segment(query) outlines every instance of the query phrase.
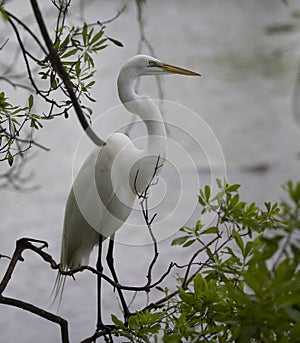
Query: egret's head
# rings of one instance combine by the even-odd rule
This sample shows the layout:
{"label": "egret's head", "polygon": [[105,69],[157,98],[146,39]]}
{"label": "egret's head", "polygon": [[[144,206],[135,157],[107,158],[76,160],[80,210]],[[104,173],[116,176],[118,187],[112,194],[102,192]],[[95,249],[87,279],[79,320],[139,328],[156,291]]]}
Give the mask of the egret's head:
{"label": "egret's head", "polygon": [[199,76],[201,75],[192,71],[164,63],[152,57],[144,55],[137,55],[129,60],[128,63],[130,67],[134,68],[136,73],[139,75],[148,75],[171,74],[179,74],[191,76]]}

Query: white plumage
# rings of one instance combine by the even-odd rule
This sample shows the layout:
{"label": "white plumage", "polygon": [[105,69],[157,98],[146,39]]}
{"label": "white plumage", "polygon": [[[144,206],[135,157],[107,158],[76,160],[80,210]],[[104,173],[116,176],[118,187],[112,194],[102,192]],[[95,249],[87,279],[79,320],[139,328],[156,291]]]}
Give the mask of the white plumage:
{"label": "white plumage", "polygon": [[[87,158],[80,170],[74,182],[67,201],[65,213],[61,250],[61,263],[64,270],[76,268],[89,263],[89,257],[93,247],[99,243],[99,234],[105,238],[113,234],[127,219],[131,211],[133,203],[136,197],[136,192],[142,192],[148,184],[152,177],[159,157],[162,161],[165,156],[166,148],[166,130],[159,109],[149,97],[137,95],[134,90],[134,83],[136,78],[143,75],[153,75],[171,73],[175,73],[195,76],[199,74],[163,63],[152,57],[139,55],[130,59],[121,69],[118,79],[118,90],[120,99],[127,110],[139,116],[145,123],[147,130],[147,142],[144,150],[139,150],[126,135],[119,133],[114,133],[110,135],[105,145],[95,148]],[[56,288],[60,289],[63,283],[59,275]]]}

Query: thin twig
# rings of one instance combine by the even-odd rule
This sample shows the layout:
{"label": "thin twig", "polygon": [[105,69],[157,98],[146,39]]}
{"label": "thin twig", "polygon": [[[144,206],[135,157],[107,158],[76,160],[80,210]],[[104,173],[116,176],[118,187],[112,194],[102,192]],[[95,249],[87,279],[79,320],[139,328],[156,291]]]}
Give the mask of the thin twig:
{"label": "thin twig", "polygon": [[11,258],[10,257],[6,255],[0,254],[0,259],[3,258],[5,258],[11,260]]}
{"label": "thin twig", "polygon": [[28,76],[33,87],[36,93],[39,94],[41,93],[37,85],[36,85],[31,73],[30,64],[27,57],[28,53],[28,51],[26,50],[22,40],[19,32],[16,26],[13,21],[9,16],[8,19],[8,20],[14,31],[19,45],[21,49],[25,64]]}
{"label": "thin twig", "polygon": [[31,92],[33,91],[32,87],[19,83],[12,81],[11,78],[6,77],[2,75],[1,77],[0,75],[0,80],[1,80],[8,83],[14,88],[16,89],[17,88],[22,88]]}
{"label": "thin twig", "polygon": [[152,277],[152,271],[154,266],[157,261],[159,254],[158,250],[157,241],[153,233],[151,226],[157,214],[156,212],[150,219],[149,215],[148,204],[149,191],[150,187],[157,183],[155,179],[158,174],[160,168],[161,169],[162,165],[160,162],[160,156],[158,156],[154,170],[152,176],[149,181],[148,184],[143,192],[139,193],[137,189],[137,181],[139,174],[139,169],[135,175],[134,186],[135,192],[139,199],[141,199],[140,204],[142,211],[143,217],[148,229],[151,239],[153,243],[154,255],[150,264],[148,268],[148,271],[146,276],[148,281],[145,287],[149,287],[151,285]]}
{"label": "thin twig", "polygon": [[46,56],[47,54],[47,52],[45,48],[41,43],[40,39],[38,39],[38,38],[30,28],[22,21],[11,13],[7,11],[6,10],[7,15],[14,20],[25,29],[34,40]]}
{"label": "thin twig", "polygon": [[9,39],[8,37],[0,47],[0,52],[8,42],[9,40]]}
{"label": "thin twig", "polygon": [[215,242],[218,241],[221,235],[219,233],[216,237],[207,244],[201,248],[196,251],[191,258],[187,266],[186,272],[182,282],[182,287],[183,289],[187,288],[189,277],[190,271],[194,261],[199,254],[204,251]]}
{"label": "thin twig", "polygon": [[126,10],[127,6],[126,3],[121,9],[117,11],[117,13],[111,18],[103,21],[99,21],[99,19],[96,24],[91,24],[88,26],[93,25],[100,25],[102,27],[105,25],[110,23],[114,21]]}
{"label": "thin twig", "polygon": [[[158,308],[162,306],[169,300],[179,294],[179,290],[176,290],[166,296],[163,297],[157,301],[146,306],[142,311],[144,311]],[[212,259],[212,257],[208,257],[205,262],[201,263],[201,266],[191,275],[187,278],[186,282],[182,283],[182,289],[185,290],[187,289],[189,285],[194,279],[201,271],[204,267],[208,265],[208,264]],[[228,242],[232,240],[232,236],[230,235],[218,248],[216,252],[220,251]],[[218,235],[214,240],[210,242],[204,247],[207,248],[217,239],[219,239]]]}

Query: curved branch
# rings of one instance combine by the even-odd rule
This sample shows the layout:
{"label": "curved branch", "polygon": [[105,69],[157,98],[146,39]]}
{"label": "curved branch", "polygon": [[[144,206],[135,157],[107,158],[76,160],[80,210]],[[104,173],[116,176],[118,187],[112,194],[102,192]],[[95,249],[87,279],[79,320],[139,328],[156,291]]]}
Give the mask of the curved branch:
{"label": "curved branch", "polygon": [[6,297],[0,295],[0,303],[11,306],[16,307],[29,312],[46,319],[52,322],[59,324],[59,325],[61,329],[61,339],[62,343],[69,343],[68,326],[68,322],[64,319],[63,318],[52,313],[37,307],[31,304],[17,299]]}
{"label": "curved branch", "polygon": [[[22,252],[27,249],[34,248],[31,250],[42,251],[43,248],[48,246],[47,243],[39,240],[23,238],[17,241],[15,250],[7,269],[0,284],[0,303],[6,305],[13,306],[25,310],[50,321],[59,324],[61,329],[61,338],[63,343],[69,343],[68,332],[68,322],[63,318],[36,306],[32,304],[14,298],[4,297],[2,294],[6,288],[11,278],[16,266],[19,261],[23,261]],[[35,246],[30,242],[34,242],[42,244],[39,248]]]}
{"label": "curved branch", "polygon": [[12,86],[12,87],[16,89],[17,88],[22,88],[24,89],[32,92],[34,90],[31,87],[24,84],[18,83],[13,81],[9,78],[4,76],[0,76],[0,80],[6,82]]}
{"label": "curved branch", "polygon": [[28,26],[22,21],[17,17],[11,13],[7,11],[6,10],[7,15],[14,20],[25,29],[34,40],[43,52],[46,56],[47,55],[47,51],[46,50],[38,38]]}
{"label": "curved branch", "polygon": [[18,42],[21,49],[26,67],[27,73],[31,83],[34,89],[37,94],[40,94],[40,92],[32,76],[29,62],[27,57],[28,53],[25,48],[19,32],[16,26],[13,21],[9,16],[8,19],[8,20],[14,31]]}
{"label": "curved branch", "polygon": [[44,21],[37,2],[36,0],[30,0],[38,25],[49,52],[49,58],[53,67],[62,80],[65,86],[73,105],[75,111],[82,127],[91,140],[98,146],[106,145],[105,143],[93,130],[89,124],[83,112],[75,94],[72,83],[69,78],[54,48],[50,38]]}

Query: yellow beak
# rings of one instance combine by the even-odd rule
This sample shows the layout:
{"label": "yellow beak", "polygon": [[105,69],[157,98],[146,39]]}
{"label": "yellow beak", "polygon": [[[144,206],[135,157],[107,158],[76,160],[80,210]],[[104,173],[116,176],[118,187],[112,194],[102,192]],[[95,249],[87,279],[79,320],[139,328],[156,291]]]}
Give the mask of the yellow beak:
{"label": "yellow beak", "polygon": [[162,63],[162,67],[166,72],[179,74],[191,76],[201,76],[201,74],[185,69],[174,66],[168,64]]}

